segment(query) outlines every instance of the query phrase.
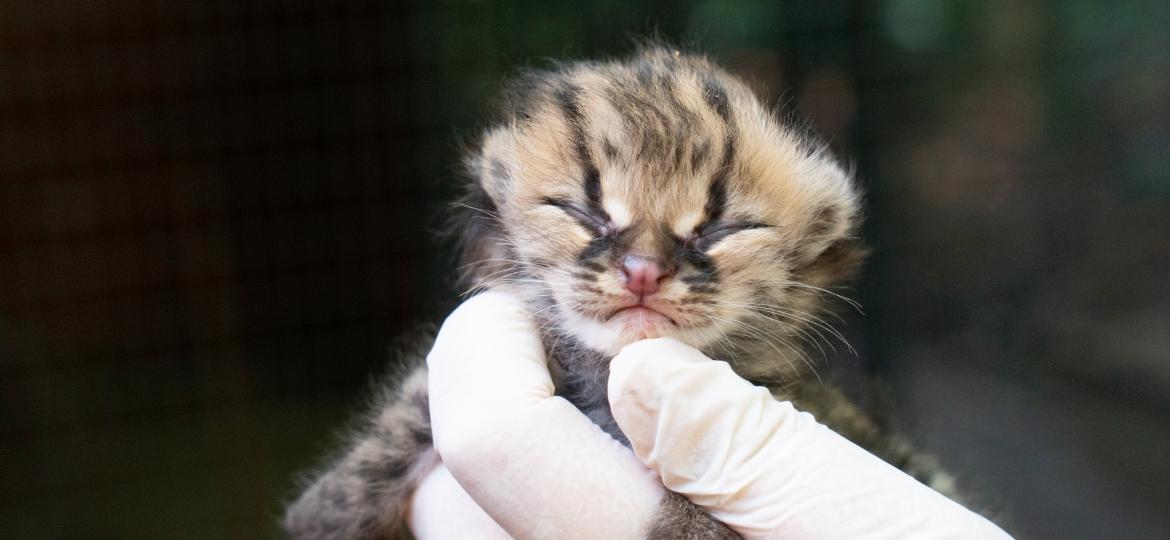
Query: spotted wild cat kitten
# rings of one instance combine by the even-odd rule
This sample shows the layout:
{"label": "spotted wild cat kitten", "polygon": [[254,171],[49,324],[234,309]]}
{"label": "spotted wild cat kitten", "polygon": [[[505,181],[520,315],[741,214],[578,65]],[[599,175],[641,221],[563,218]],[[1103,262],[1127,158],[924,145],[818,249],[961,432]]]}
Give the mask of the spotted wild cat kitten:
{"label": "spotted wild cat kitten", "polygon": [[[606,394],[608,360],[624,345],[647,337],[672,336],[730,364],[740,375],[813,413],[820,421],[930,485],[949,491],[949,479],[898,439],[882,433],[873,421],[830,387],[806,377],[808,358],[801,346],[829,329],[822,319],[829,289],[851,276],[864,253],[853,236],[859,216],[859,197],[849,176],[827,152],[780,123],[741,82],[704,58],[648,46],[626,61],[572,63],[553,71],[529,72],[511,86],[502,122],[486,132],[467,164],[471,183],[461,204],[463,252],[470,286],[506,290],[526,300],[540,323],[557,390],[615,438],[626,441],[610,414]],[[409,371],[386,387],[374,411],[341,454],[313,480],[285,516],[285,530],[297,538],[382,538],[400,535],[406,506],[416,482],[437,460],[431,448],[424,352],[405,358]],[[679,496],[666,497],[647,536],[653,538],[733,538],[737,535]]]}

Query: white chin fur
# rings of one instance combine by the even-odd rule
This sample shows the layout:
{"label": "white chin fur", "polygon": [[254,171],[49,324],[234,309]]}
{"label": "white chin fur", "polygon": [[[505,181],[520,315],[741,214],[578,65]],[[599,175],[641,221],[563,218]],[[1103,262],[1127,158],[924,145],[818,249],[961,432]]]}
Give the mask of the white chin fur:
{"label": "white chin fur", "polygon": [[563,310],[561,314],[564,318],[563,329],[581,341],[584,345],[605,355],[614,356],[625,346],[640,340],[657,337],[673,337],[695,348],[701,348],[717,339],[720,333],[719,329],[709,325],[701,329],[689,328],[680,328],[668,322],[658,325],[651,329],[630,329],[616,321],[602,321],[582,315],[572,310]]}

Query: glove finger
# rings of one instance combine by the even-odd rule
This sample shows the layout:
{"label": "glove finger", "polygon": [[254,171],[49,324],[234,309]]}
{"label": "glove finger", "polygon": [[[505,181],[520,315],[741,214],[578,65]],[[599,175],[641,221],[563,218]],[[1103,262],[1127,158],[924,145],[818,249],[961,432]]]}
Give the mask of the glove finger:
{"label": "glove finger", "polygon": [[1010,538],[995,525],[927,487],[815,421],[813,417],[771,397],[768,391],[739,378],[725,362],[713,361],[694,349],[670,338],[639,342],[626,347],[611,363],[609,397],[616,421],[630,440],[638,457],[659,475],[668,488],[683,495],[749,539],[776,538],[810,539],[883,538]]}

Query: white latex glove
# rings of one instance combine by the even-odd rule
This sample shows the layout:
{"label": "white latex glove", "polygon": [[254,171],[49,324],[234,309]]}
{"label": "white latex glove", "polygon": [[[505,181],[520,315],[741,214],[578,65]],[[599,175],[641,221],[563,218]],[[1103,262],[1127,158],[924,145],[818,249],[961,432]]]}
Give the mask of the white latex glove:
{"label": "white latex glove", "polygon": [[[523,303],[499,292],[485,292],[465,302],[446,319],[428,356],[430,408],[435,449],[454,478],[479,506],[510,535],[519,539],[578,538],[616,539],[641,537],[665,492],[659,480],[627,449],[587,419],[579,410],[554,393],[539,335]],[[411,528],[425,536],[428,528],[437,532],[432,538],[451,538],[438,533],[442,524],[430,527],[445,510],[435,510],[415,492]],[[490,531],[479,530],[462,533],[458,538],[492,538]],[[438,482],[437,490],[449,492],[440,472],[422,484]],[[461,504],[455,495],[454,506]]]}
{"label": "white latex glove", "polygon": [[414,537],[421,540],[434,539],[488,540],[506,540],[511,537],[473,501],[452,476],[446,466],[441,463],[421,480],[413,495],[408,516],[408,525]]}
{"label": "white latex glove", "polygon": [[913,539],[942,538],[1001,539],[1010,537],[989,521],[927,487],[815,421],[810,414],[795,410],[789,402],[777,402],[766,389],[754,386],[736,375],[726,362],[715,361],[679,341],[665,338],[637,342],[626,347],[610,363],[609,397],[614,416],[639,458],[659,474],[667,488],[683,495],[749,539]]}
{"label": "white latex glove", "polygon": [[[665,339],[639,342],[624,349],[611,363],[610,396],[614,414],[642,460],[657,472],[672,490],[682,493],[749,538],[1008,538],[999,528],[922,485],[781,402],[736,376],[729,368],[676,341]],[[488,292],[469,300],[447,319],[428,358],[434,445],[451,473],[440,467],[423,481],[413,500],[411,527],[419,538],[500,538],[504,534],[491,520],[516,538],[638,538],[649,523],[664,492],[659,480],[626,448],[618,444],[553,391],[540,340],[522,304],[506,295]]]}

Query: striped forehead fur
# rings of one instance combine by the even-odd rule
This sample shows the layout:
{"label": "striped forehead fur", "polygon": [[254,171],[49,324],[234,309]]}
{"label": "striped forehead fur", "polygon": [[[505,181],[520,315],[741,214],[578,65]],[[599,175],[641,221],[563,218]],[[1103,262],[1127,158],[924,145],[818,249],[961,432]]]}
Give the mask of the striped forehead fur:
{"label": "striped forehead fur", "polygon": [[[569,155],[587,156],[603,177],[608,171],[639,176],[639,182],[623,182],[618,188],[673,182],[672,190],[688,187],[679,179],[696,179],[691,199],[706,195],[705,181],[721,169],[730,172],[733,168],[764,169],[748,177],[766,176],[777,168],[793,170],[810,165],[827,168],[813,175],[802,175],[802,182],[781,184],[771,183],[758,187],[811,190],[836,188],[836,192],[818,194],[830,199],[851,196],[851,187],[837,179],[818,187],[818,178],[837,166],[808,159],[816,147],[780,125],[741,82],[699,56],[684,55],[663,49],[648,48],[629,61],[571,63],[555,71],[528,73],[513,84],[506,110],[508,125],[528,143],[543,146],[545,156],[553,149],[550,168],[562,167]],[[540,155],[531,155],[529,166],[542,168]],[[573,116],[565,118],[566,104],[572,104]],[[647,193],[643,191],[625,194],[635,198]],[[801,201],[805,197],[783,197],[790,201]],[[745,181],[740,188],[757,187]],[[729,159],[738,149],[740,159]]]}

